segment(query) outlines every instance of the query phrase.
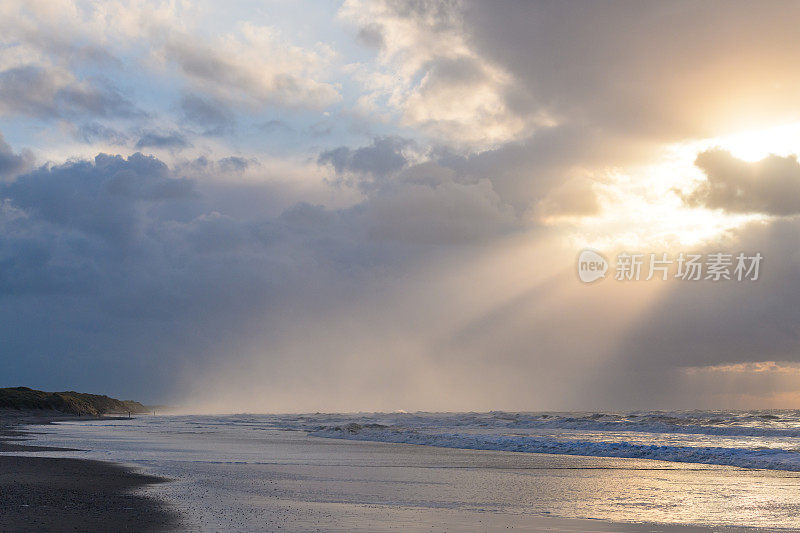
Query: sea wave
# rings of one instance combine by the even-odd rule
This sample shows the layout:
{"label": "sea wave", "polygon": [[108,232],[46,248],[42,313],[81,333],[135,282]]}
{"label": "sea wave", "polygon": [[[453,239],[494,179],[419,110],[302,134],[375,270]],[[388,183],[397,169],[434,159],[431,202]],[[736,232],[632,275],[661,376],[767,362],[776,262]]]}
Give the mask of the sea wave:
{"label": "sea wave", "polygon": [[452,448],[604,457],[648,459],[664,461],[741,467],[746,468],[792,471],[800,471],[800,453],[781,449],[747,449],[726,447],[653,445],[634,443],[625,441],[603,442],[580,440],[565,440],[535,436],[462,433],[427,432],[372,424],[366,426],[352,422],[342,426],[331,426],[310,432],[311,436],[343,439],[412,444]]}
{"label": "sea wave", "polygon": [[614,413],[518,413],[500,412],[478,413],[385,413],[282,415],[275,425],[295,429],[309,429],[314,430],[354,422],[361,424],[378,424],[392,427],[422,429],[463,428],[513,431],[518,430],[560,430],[698,435],[733,437],[764,437],[795,438],[800,437],[800,411],[786,411],[723,412],[719,411],[677,411],[670,412]]}

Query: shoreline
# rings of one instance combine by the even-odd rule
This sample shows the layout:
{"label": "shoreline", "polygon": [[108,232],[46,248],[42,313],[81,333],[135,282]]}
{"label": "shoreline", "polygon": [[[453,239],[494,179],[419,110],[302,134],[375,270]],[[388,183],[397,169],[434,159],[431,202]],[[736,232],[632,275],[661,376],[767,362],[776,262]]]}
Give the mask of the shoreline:
{"label": "shoreline", "polygon": [[169,481],[169,479],[138,473],[128,467],[109,462],[76,458],[59,458],[13,455],[14,452],[77,451],[73,448],[33,446],[25,444],[27,432],[20,428],[61,421],[90,419],[78,416],[0,409],[0,452],[6,452],[0,458],[0,491],[3,495],[0,505],[0,531],[44,530],[53,531],[176,531],[180,520],[178,513],[168,505],[152,497],[138,494],[136,489]]}
{"label": "shoreline", "polygon": [[[149,472],[179,481],[157,489],[159,499],[170,503],[184,515],[179,528],[194,531],[404,531],[520,531],[646,533],[684,533],[793,531],[797,529],[759,526],[670,523],[643,519],[633,521],[595,518],[579,513],[569,515],[536,501],[537,490],[560,491],[566,478],[577,479],[563,470],[587,472],[586,486],[595,486],[599,480],[629,482],[630,478],[614,474],[616,468],[590,468],[607,462],[601,458],[565,456],[441,448],[420,445],[354,441],[313,437],[301,431],[270,430],[259,434],[257,439],[236,441],[240,453],[255,453],[259,457],[244,460],[226,455],[215,433],[193,433],[189,440],[160,439],[157,432],[144,444],[137,429],[114,424],[95,439],[82,430],[75,437],[48,441],[57,445],[93,449],[93,458],[103,461],[104,439],[137,444],[135,449],[123,444],[114,460],[124,464],[143,446],[145,450],[192,450],[191,466],[177,466],[173,458],[168,468],[148,468]],[[528,503],[544,512],[529,513],[500,505],[506,495],[495,492],[504,486],[535,496]],[[610,459],[620,463],[634,460]],[[682,471],[670,468],[666,473]]]}

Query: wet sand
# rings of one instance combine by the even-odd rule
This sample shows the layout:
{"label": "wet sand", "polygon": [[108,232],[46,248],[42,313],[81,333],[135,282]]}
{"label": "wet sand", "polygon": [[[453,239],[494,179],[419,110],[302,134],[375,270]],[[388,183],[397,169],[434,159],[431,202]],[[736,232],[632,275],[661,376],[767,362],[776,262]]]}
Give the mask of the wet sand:
{"label": "wet sand", "polygon": [[[151,484],[165,482],[163,478],[140,474],[120,465],[92,460],[79,459],[0,455],[0,531],[167,531],[176,529],[179,523],[179,516],[174,510],[152,497],[136,494],[135,490]],[[55,420],[66,420],[64,416],[33,413],[0,411],[0,452],[17,452],[56,451],[60,449],[24,445],[25,433],[17,429],[23,424],[43,424]]]}
{"label": "wet sand", "polygon": [[[414,445],[336,440],[312,437],[296,431],[261,431],[243,436],[197,431],[158,433],[141,429],[154,421],[143,419],[97,427],[97,423],[60,425],[52,430],[60,439],[45,439],[45,443],[94,450],[88,455],[98,459],[109,455],[122,463],[136,463],[147,457],[147,471],[174,479],[171,483],[158,484],[165,478],[137,474],[113,463],[80,459],[0,457],[0,531],[33,530],[138,531],[175,529],[193,531],[250,531],[435,532],[536,531],[598,533],[691,533],[771,531],[768,527],[758,529],[619,522],[606,520],[552,517],[528,512],[547,507],[547,502],[560,501],[570,507],[575,487],[598,492],[598,498],[612,498],[616,491],[635,494],[655,478],[672,478],[685,487],[688,498],[693,478],[705,490],[721,491],[718,483],[736,483],[752,477],[749,472],[716,467],[690,468],[647,461],[652,470],[628,469],[640,465],[632,460],[435,448]],[[148,489],[135,494],[130,491],[147,485]]]}

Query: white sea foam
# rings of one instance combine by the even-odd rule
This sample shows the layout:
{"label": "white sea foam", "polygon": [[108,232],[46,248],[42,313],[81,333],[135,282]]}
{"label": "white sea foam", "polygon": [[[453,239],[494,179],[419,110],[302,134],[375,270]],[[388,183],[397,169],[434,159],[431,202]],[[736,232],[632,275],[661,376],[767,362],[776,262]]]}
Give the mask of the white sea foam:
{"label": "white sea foam", "polygon": [[402,414],[317,415],[282,421],[286,428],[309,430],[313,436],[332,438],[414,444],[455,448],[645,459],[781,470],[800,471],[800,449],[797,440],[800,435],[800,413],[792,411],[721,412],[717,411],[693,411],[689,412],[603,413],[485,413],[439,414],[424,413]]}
{"label": "white sea foam", "polygon": [[682,411],[676,412],[591,413],[357,413],[353,414],[241,415],[169,417],[163,420],[143,423],[141,430],[192,436],[236,429],[238,433],[256,438],[262,430],[300,430],[316,437],[426,445],[440,447],[621,458],[632,458],[793,471],[800,471],[800,411],[754,411],[748,412]]}
{"label": "white sea foam", "polygon": [[413,444],[455,448],[606,457],[649,459],[666,461],[723,465],[751,468],[800,471],[800,452],[778,449],[751,449],[716,447],[681,446],[637,444],[623,441],[607,442],[564,440],[526,436],[458,433],[424,433],[412,430],[399,430],[388,428],[359,428],[356,423],[343,427],[336,427],[313,432],[311,436],[357,440]]}
{"label": "white sea foam", "polygon": [[634,458],[779,470],[800,471],[800,411],[775,410],[771,411],[694,411],[603,413],[518,413],[500,412],[478,413],[378,413],[277,415],[241,415],[193,419],[189,425],[202,432],[219,425],[235,424],[241,427],[295,430],[305,431],[314,436],[355,440],[416,444],[441,447],[625,458]]}

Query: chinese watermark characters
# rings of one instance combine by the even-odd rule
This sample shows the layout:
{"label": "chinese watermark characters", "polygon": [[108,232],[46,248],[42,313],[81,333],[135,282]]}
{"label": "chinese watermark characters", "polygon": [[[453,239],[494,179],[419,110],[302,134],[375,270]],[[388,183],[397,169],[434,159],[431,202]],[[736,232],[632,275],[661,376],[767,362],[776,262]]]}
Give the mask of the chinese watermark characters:
{"label": "chinese watermark characters", "polygon": [[680,253],[676,255],[665,253],[633,253],[623,252],[618,254],[613,269],[600,253],[588,249],[581,252],[578,258],[578,275],[580,280],[587,284],[604,278],[609,270],[613,271],[613,276],[616,281],[649,281],[654,279],[664,281],[671,279],[683,281],[758,281],[763,256],[760,252],[750,255],[743,252],[736,254],[720,252],[705,254]]}

